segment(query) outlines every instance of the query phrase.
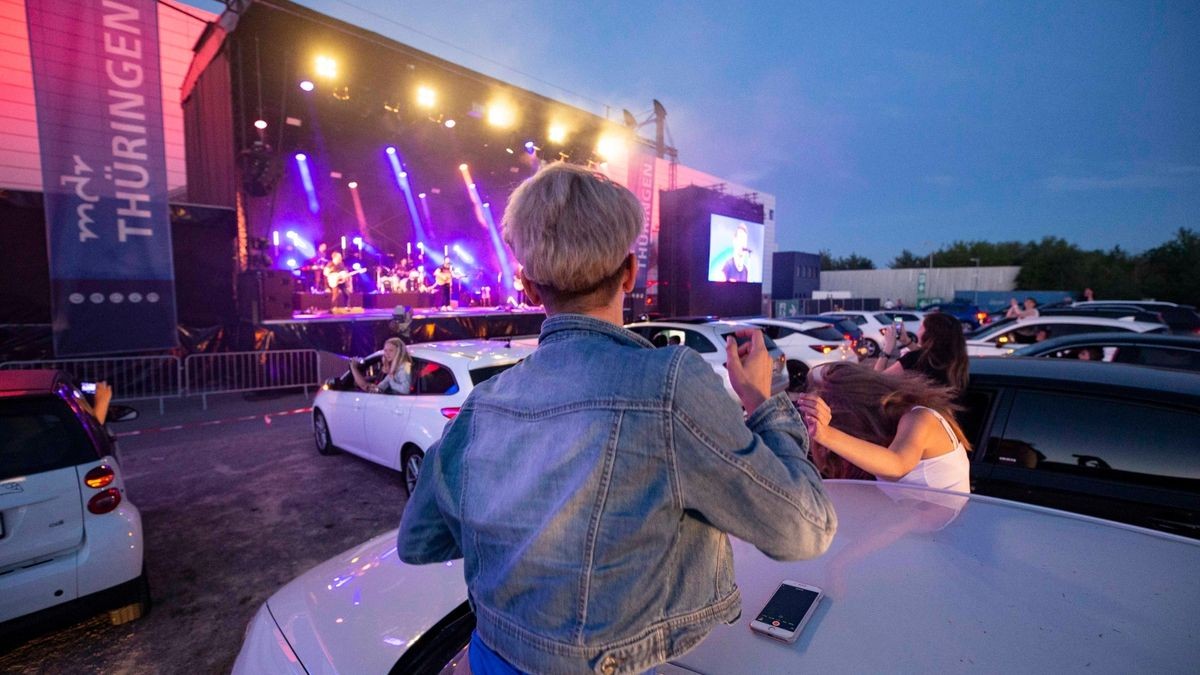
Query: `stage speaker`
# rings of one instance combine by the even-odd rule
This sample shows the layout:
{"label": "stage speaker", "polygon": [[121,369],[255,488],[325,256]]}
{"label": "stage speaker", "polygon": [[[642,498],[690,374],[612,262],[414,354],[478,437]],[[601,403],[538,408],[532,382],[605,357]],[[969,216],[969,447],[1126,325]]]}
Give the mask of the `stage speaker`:
{"label": "stage speaker", "polygon": [[777,300],[812,298],[812,292],[820,289],[820,255],[793,251],[775,252],[772,259],[772,297]]}
{"label": "stage speaker", "polygon": [[293,276],[288,270],[251,270],[240,273],[238,280],[238,301],[239,319],[253,323],[269,320],[291,319],[293,310]]}

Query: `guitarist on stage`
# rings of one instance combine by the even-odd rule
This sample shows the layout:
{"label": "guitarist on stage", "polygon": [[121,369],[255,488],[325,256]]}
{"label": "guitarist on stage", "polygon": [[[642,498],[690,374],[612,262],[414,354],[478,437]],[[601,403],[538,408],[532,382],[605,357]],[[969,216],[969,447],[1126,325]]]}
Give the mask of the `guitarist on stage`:
{"label": "guitarist on stage", "polygon": [[348,295],[350,291],[350,276],[343,261],[343,256],[341,252],[336,250],[332,252],[330,261],[325,265],[323,271],[327,286],[332,294],[331,301],[331,308],[345,307],[348,303]]}
{"label": "guitarist on stage", "polygon": [[443,310],[449,310],[451,303],[451,288],[453,280],[453,272],[450,260],[447,258],[440,267],[435,270],[435,286],[437,287],[441,300],[441,306]]}

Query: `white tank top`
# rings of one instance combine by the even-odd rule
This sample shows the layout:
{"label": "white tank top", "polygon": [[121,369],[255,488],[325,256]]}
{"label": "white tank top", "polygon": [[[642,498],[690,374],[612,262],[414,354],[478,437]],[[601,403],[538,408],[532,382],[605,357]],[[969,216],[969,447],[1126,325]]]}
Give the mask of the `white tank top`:
{"label": "white tank top", "polygon": [[965,448],[943,416],[938,411],[922,406],[914,406],[912,410],[925,409],[935,416],[952,441],[954,447],[952,451],[932,458],[923,459],[908,473],[895,482],[970,493],[970,464]]}

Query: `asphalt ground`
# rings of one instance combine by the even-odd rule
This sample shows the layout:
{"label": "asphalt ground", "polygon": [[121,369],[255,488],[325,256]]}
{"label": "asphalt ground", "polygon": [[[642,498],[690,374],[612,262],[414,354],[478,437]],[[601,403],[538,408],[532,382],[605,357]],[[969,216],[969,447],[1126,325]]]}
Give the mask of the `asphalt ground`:
{"label": "asphalt ground", "polygon": [[315,451],[307,409],[311,400],[300,395],[209,398],[209,410],[201,410],[200,400],[168,401],[166,414],[159,415],[157,402],[138,405],[140,419],[115,425],[128,496],[142,513],[153,609],[143,618],[121,626],[110,626],[106,614],[69,624],[60,621],[22,644],[0,648],[0,673],[228,673],[236,657],[247,624],[257,609],[276,589],[314,565],[397,525],[406,500],[399,474],[349,455],[321,456]]}

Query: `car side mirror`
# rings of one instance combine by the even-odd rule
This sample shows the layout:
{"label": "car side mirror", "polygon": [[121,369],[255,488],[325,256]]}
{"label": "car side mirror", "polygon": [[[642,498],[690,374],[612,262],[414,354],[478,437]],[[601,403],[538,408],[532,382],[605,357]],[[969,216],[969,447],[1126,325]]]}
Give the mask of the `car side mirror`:
{"label": "car side mirror", "polygon": [[131,406],[113,404],[109,406],[106,421],[117,422],[125,422],[134,420],[139,417],[139,411]]}

